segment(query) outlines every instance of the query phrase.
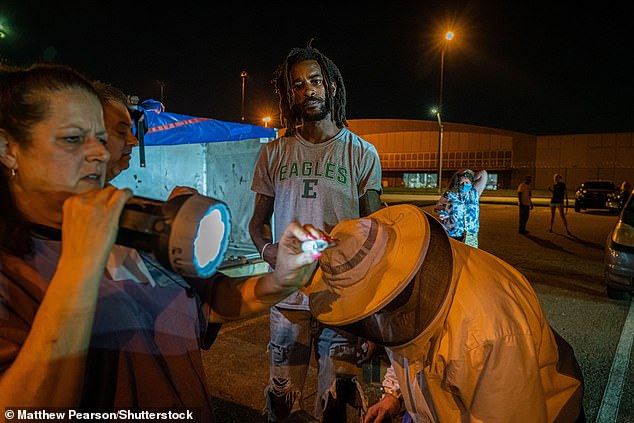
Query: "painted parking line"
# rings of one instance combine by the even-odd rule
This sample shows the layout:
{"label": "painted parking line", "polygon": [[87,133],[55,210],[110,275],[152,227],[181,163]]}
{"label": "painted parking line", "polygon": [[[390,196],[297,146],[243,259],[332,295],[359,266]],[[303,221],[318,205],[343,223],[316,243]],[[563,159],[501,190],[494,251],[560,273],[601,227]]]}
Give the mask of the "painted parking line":
{"label": "painted parking line", "polygon": [[622,331],[610,372],[600,408],[598,412],[596,422],[599,423],[611,423],[617,421],[620,402],[626,375],[628,370],[633,339],[634,329],[634,302],[630,302],[629,310]]}

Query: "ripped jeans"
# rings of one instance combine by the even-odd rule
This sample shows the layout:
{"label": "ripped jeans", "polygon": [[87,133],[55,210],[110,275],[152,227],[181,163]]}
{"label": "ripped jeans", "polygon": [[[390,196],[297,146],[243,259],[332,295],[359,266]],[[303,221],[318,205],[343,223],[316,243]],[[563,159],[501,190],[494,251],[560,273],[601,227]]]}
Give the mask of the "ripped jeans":
{"label": "ripped jeans", "polygon": [[[311,357],[311,351],[314,346],[318,367],[317,405],[315,403],[314,416],[324,422],[361,421],[367,410],[367,402],[360,382],[362,370],[356,363],[358,337],[344,331],[322,325],[307,310],[285,309],[274,306],[270,312],[270,340],[268,351],[270,362],[270,374],[269,383],[265,390],[265,412],[270,422],[283,421],[289,414],[303,409],[303,401],[302,394]],[[346,415],[355,417],[346,419]]]}

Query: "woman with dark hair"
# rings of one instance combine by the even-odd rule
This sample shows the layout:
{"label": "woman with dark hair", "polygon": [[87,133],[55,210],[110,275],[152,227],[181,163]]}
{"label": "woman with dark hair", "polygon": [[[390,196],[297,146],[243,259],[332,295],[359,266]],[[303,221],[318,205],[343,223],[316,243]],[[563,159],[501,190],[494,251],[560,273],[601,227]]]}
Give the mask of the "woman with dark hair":
{"label": "woman with dark hair", "polygon": [[434,210],[439,216],[441,222],[447,231],[449,236],[466,244],[478,248],[479,217],[480,212],[479,199],[486,185],[487,179],[487,171],[483,170],[477,172],[467,169],[456,172],[452,177],[447,189],[435,206]]}
{"label": "woman with dark hair", "polygon": [[307,283],[319,254],[301,252],[299,242],[320,237],[324,234],[309,225],[289,224],[279,244],[276,271],[262,276],[233,280],[218,274],[208,283],[195,286],[190,281],[160,265],[153,256],[115,243],[120,215],[132,192],[104,185],[108,160],[107,137],[100,100],[92,84],[74,70],[60,65],[36,65],[27,69],[0,71],[0,262],[0,407],[64,407],[94,411],[165,409],[195,413],[197,421],[214,421],[201,355],[201,340],[210,324],[246,317],[263,311]]}

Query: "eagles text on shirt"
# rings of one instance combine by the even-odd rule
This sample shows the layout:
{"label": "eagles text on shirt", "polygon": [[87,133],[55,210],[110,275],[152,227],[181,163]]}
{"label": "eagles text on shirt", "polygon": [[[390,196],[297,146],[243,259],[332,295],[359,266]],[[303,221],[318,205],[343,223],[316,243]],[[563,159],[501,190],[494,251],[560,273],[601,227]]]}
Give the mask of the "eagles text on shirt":
{"label": "eagles text on shirt", "polygon": [[313,185],[317,185],[319,179],[304,179],[308,177],[323,178],[335,181],[343,185],[348,182],[349,170],[331,162],[321,163],[317,161],[313,162],[309,161],[300,162],[294,162],[281,166],[279,170],[278,179],[280,182],[295,178],[303,178],[304,186],[304,193],[303,197],[316,197],[311,188]]}

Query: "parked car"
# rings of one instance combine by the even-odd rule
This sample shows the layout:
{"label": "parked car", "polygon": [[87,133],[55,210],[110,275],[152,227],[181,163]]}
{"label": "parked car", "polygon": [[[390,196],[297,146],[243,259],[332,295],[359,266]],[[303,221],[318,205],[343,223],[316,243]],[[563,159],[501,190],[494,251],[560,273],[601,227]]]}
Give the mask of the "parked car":
{"label": "parked car", "polygon": [[591,180],[582,183],[577,189],[575,195],[575,211],[580,212],[587,209],[608,209],[607,205],[608,195],[613,194],[618,190],[613,181],[599,180]]}
{"label": "parked car", "polygon": [[630,181],[624,180],[614,194],[608,194],[608,198],[606,202],[606,206],[609,210],[611,214],[619,214],[621,210],[624,206],[630,195],[632,191],[632,187]]}
{"label": "parked car", "polygon": [[[611,215],[619,214],[622,209],[627,198],[624,198],[626,194],[620,192],[616,192],[614,193],[608,194],[606,201],[606,207]],[[629,192],[627,194],[629,197]]]}
{"label": "parked car", "polygon": [[604,262],[604,273],[608,297],[615,299],[629,299],[634,292],[634,194],[630,194],[628,199],[623,208],[616,224],[606,240]]}

